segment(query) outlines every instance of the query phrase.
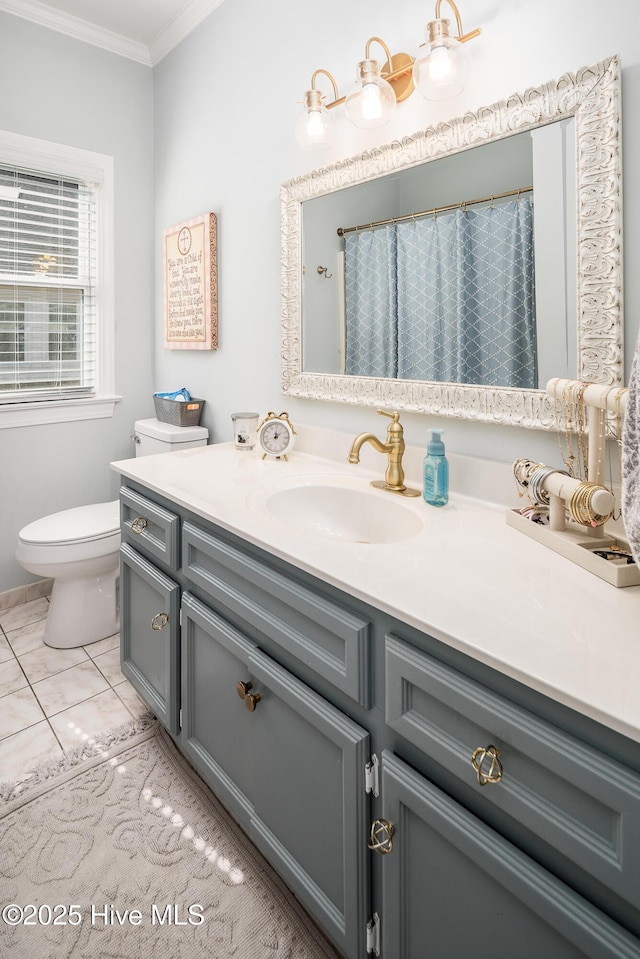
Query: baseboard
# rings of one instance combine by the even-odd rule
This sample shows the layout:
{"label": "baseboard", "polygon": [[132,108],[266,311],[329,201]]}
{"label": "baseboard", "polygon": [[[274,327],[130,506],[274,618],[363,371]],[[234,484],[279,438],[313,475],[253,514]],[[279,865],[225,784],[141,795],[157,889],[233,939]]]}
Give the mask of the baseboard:
{"label": "baseboard", "polygon": [[53,579],[43,579],[35,582],[0,592],[0,611],[24,604],[40,598],[49,596],[52,591]]}

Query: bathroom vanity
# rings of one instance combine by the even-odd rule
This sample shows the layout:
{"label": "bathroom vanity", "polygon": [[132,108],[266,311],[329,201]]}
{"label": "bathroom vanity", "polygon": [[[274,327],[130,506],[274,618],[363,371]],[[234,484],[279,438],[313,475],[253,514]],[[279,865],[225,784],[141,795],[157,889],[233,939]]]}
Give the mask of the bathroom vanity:
{"label": "bathroom vanity", "polygon": [[[123,671],[204,779],[346,959],[378,954],[393,959],[484,957],[640,957],[640,699],[638,695],[640,587],[615,589],[506,526],[502,510],[454,493],[449,507],[435,511],[418,499],[398,505],[392,494],[370,489],[365,469],[297,452],[287,462],[266,461],[224,445],[112,464],[121,475],[121,643]],[[344,495],[354,523],[360,499],[376,519],[368,533],[347,533],[321,515],[325,502],[338,520]]]}

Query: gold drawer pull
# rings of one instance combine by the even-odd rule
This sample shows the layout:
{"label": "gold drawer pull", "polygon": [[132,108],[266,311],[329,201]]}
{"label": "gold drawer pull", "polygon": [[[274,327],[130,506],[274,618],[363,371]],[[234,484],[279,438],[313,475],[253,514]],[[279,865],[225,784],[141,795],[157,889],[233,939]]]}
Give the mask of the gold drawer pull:
{"label": "gold drawer pull", "polygon": [[383,819],[377,819],[372,823],[368,848],[381,854],[385,855],[391,852],[393,848],[392,838],[394,834],[395,829],[393,824]]}
{"label": "gold drawer pull", "polygon": [[[503,773],[503,768],[497,748],[493,745],[488,745],[485,747],[480,747],[474,750],[471,760],[473,766],[476,771],[478,783],[482,786],[488,783],[500,783]],[[487,761],[488,763],[488,769],[484,771]]]}
{"label": "gold drawer pull", "polygon": [[153,615],[151,622],[151,628],[154,630],[159,631],[163,629],[167,624],[169,620],[168,614],[164,612]]}
{"label": "gold drawer pull", "polygon": [[131,529],[133,533],[139,535],[144,531],[147,526],[147,519],[143,517],[136,517],[131,524]]}
{"label": "gold drawer pull", "polygon": [[253,687],[253,683],[250,681],[238,681],[236,685],[236,690],[239,697],[244,700],[246,708],[251,712],[254,712],[258,703],[261,699],[260,694],[254,694],[249,692]]}

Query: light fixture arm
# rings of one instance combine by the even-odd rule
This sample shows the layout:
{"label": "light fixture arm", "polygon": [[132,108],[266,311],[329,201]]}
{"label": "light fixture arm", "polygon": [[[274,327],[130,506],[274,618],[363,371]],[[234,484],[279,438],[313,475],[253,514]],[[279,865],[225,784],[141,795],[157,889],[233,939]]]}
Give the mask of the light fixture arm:
{"label": "light fixture arm", "polygon": [[[370,51],[372,43],[377,42],[382,47],[386,55],[387,63],[391,64],[392,57],[389,49],[382,39],[376,36],[371,36],[368,40],[365,47],[365,59],[371,59]],[[384,78],[385,74],[383,71],[382,75]]]}
{"label": "light fixture arm", "polygon": [[[481,34],[481,29],[477,28],[464,35],[462,25],[461,16],[454,0],[446,0],[453,11],[455,16],[458,32],[457,40],[463,43],[476,37]],[[436,0],[435,15],[436,20],[441,20],[441,10],[442,0]]]}
{"label": "light fixture arm", "polygon": [[338,90],[337,84],[332,74],[326,70],[322,69],[316,69],[312,75],[311,82],[311,89],[316,91],[316,78],[321,74],[325,75],[331,82],[333,88],[334,94],[334,99],[337,100],[339,95]]}
{"label": "light fixture arm", "polygon": [[324,95],[316,86],[316,80],[319,74],[323,74],[328,77],[332,84],[335,98],[338,98],[338,90],[336,82],[331,73],[323,69],[316,69],[312,75],[310,89],[305,92],[304,99],[304,105],[307,111],[317,111],[321,110],[323,105]]}

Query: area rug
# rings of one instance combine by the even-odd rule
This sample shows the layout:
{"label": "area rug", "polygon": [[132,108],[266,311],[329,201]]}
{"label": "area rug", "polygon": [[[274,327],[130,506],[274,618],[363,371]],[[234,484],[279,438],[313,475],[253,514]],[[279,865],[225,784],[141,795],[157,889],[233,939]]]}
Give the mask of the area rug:
{"label": "area rug", "polygon": [[60,762],[42,765],[24,785],[4,788],[0,798],[0,955],[5,959],[311,959],[339,959],[289,891],[187,763],[158,723],[149,718],[137,721]]}

